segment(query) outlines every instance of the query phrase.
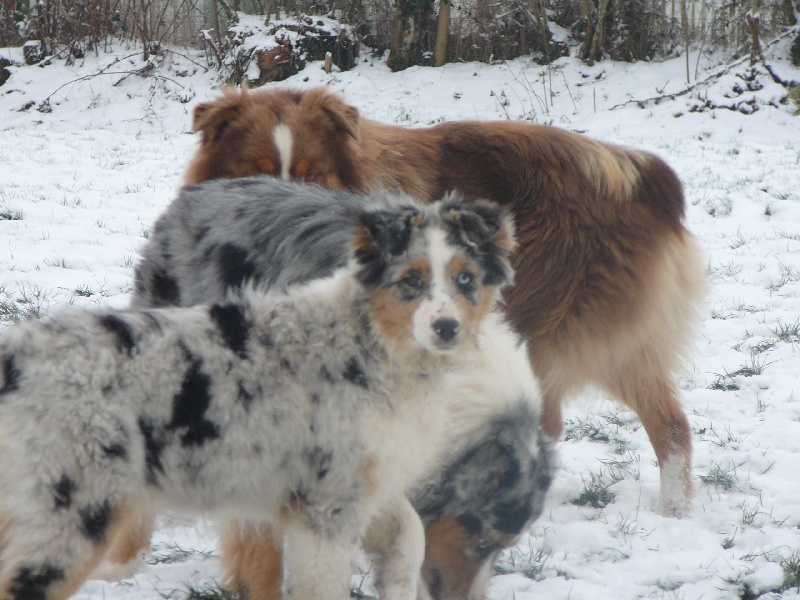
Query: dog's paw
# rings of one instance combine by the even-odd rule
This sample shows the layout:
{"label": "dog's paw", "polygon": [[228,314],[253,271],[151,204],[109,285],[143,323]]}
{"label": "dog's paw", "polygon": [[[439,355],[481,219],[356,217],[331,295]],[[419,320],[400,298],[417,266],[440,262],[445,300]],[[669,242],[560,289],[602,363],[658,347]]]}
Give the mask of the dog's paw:
{"label": "dog's paw", "polygon": [[145,556],[143,552],[141,555],[125,563],[120,563],[104,560],[94,569],[90,575],[89,579],[104,580],[110,582],[114,582],[130,578],[141,571],[144,567],[145,563]]}

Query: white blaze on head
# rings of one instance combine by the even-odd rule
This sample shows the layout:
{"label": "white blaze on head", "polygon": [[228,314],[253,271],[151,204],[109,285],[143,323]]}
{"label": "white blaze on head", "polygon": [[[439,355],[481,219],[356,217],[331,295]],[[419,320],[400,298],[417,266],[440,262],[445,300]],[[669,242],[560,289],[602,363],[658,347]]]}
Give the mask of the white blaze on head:
{"label": "white blaze on head", "polygon": [[463,318],[455,301],[453,295],[455,291],[448,275],[448,266],[455,256],[456,250],[447,242],[445,232],[439,229],[431,229],[427,234],[428,255],[430,270],[430,287],[426,298],[424,298],[413,316],[414,337],[421,344],[430,350],[437,352],[443,351],[433,327],[433,323],[439,319],[454,319],[460,322]]}
{"label": "white blaze on head", "polygon": [[283,124],[279,124],[273,131],[273,140],[280,158],[280,177],[284,180],[289,180],[293,146],[293,140],[291,131],[287,125]]}

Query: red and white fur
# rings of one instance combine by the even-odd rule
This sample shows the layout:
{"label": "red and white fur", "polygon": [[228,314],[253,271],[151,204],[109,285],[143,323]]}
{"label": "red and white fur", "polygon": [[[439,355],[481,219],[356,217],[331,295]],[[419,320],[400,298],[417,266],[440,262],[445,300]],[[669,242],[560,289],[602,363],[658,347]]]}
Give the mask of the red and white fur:
{"label": "red and white fur", "polygon": [[[513,325],[528,337],[531,363],[542,384],[544,403],[541,424],[555,438],[562,432],[561,403],[590,385],[599,388],[637,413],[652,443],[661,473],[659,509],[667,515],[684,512],[692,495],[692,431],[680,401],[675,378],[685,359],[698,323],[707,277],[699,246],[683,224],[685,204],[681,183],[668,165],[653,154],[606,144],[562,129],[519,122],[454,121],[427,128],[407,129],[362,118],[357,109],[323,87],[304,91],[285,89],[231,91],[194,109],[194,129],[202,134],[198,150],[187,170],[186,183],[261,174],[313,182],[327,187],[365,192],[377,186],[396,187],[431,202],[452,189],[469,198],[487,198],[509,207],[517,221],[519,247],[512,259],[518,276],[515,287],[505,293],[506,306]],[[431,540],[438,528],[428,527],[428,547],[447,545],[447,540]],[[453,556],[469,555],[468,551],[453,547]]]}
{"label": "red and white fur", "polygon": [[187,170],[186,182],[260,174],[311,181],[325,186],[365,191],[375,186],[398,186],[408,193],[431,201],[454,189],[468,197],[488,198],[510,207],[518,223],[520,247],[514,258],[518,284],[506,296],[511,321],[530,338],[532,365],[544,383],[545,409],[541,423],[552,436],[561,433],[561,402],[590,384],[598,386],[638,414],[651,440],[662,472],[660,509],[666,513],[680,513],[691,495],[691,431],[677,394],[675,378],[696,327],[699,308],[707,284],[700,248],[683,224],[684,200],[681,184],[669,166],[653,154],[609,145],[557,128],[518,122],[455,121],[423,129],[407,129],[361,118],[357,109],[322,87],[310,90],[226,91],[221,98],[196,106],[193,126],[202,136],[199,149]]}

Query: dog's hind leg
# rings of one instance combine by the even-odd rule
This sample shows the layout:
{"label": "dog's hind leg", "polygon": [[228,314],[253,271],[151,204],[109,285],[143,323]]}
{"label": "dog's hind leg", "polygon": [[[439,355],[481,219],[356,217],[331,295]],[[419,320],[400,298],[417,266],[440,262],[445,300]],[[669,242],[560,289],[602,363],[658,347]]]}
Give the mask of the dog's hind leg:
{"label": "dog's hind leg", "polygon": [[692,452],[691,427],[677,394],[676,386],[670,373],[655,373],[649,368],[645,349],[634,364],[630,364],[615,379],[604,382],[605,389],[637,413],[648,435],[655,452],[660,470],[660,490],[659,511],[668,515],[679,515],[686,507],[692,495],[693,487],[691,478]]}
{"label": "dog's hind leg", "polygon": [[282,600],[281,588],[283,579],[283,532],[279,527],[265,523],[235,520],[222,523],[220,529],[220,543],[225,587],[249,600]]}
{"label": "dog's hind leg", "polygon": [[147,508],[138,506],[126,514],[121,516],[117,532],[111,540],[107,551],[101,563],[91,574],[92,578],[114,581],[130,577],[136,573],[140,568],[143,556],[150,550],[150,542],[155,526],[155,512]]}
{"label": "dog's hind leg", "polygon": [[562,401],[562,395],[553,391],[543,390],[542,409],[540,420],[540,425],[543,431],[549,435],[552,439],[558,439],[563,431]]}
{"label": "dog's hind leg", "polygon": [[375,557],[375,584],[382,600],[415,600],[425,551],[425,534],[421,519],[405,497],[399,498],[373,518],[368,528],[364,541],[364,550]]}
{"label": "dog's hind leg", "polygon": [[[673,374],[660,367],[660,356],[653,357],[649,348],[643,347],[635,354],[635,358],[627,364],[609,371],[596,381],[604,391],[634,411],[641,421],[653,447],[660,469],[660,496],[658,510],[663,514],[677,516],[685,509],[692,495],[693,487],[691,477],[692,442],[690,425],[678,396]],[[548,379],[548,371],[540,369],[543,392],[543,409],[540,422],[543,430],[556,440],[563,430],[562,413],[562,398],[573,391],[554,379]],[[534,356],[532,361],[535,366],[538,358]],[[588,382],[578,381],[584,385]]]}
{"label": "dog's hind leg", "polygon": [[342,530],[339,534],[333,535],[328,531],[324,532],[313,528],[300,519],[296,519],[286,527],[284,550],[284,600],[318,600],[322,598],[329,600],[347,600],[350,596],[350,583],[351,563],[356,547],[359,532]]}

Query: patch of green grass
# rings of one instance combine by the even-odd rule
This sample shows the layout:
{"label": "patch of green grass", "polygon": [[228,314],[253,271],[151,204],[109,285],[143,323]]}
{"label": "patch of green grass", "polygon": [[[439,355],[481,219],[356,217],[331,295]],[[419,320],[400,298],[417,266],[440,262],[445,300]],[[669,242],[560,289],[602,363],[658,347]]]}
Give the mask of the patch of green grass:
{"label": "patch of green grass", "polygon": [[74,291],[75,295],[81,297],[91,297],[95,295],[95,291],[90,288],[88,284],[77,287]]}
{"label": "patch of green grass", "polygon": [[740,389],[740,384],[734,379],[738,377],[751,377],[763,374],[764,370],[772,363],[763,358],[759,358],[755,353],[751,353],[750,361],[735,371],[729,372],[726,370],[724,374],[717,374],[717,379],[709,387],[711,390],[734,391]]}
{"label": "patch of green grass", "polygon": [[42,318],[47,312],[49,304],[47,294],[37,287],[34,287],[29,289],[23,288],[18,298],[12,298],[6,293],[4,288],[0,288],[0,324],[4,323],[17,323],[23,321]]}
{"label": "patch of green grass", "polygon": [[721,391],[735,391],[740,389],[739,384],[735,381],[728,375],[718,375],[716,380],[710,385],[709,384],[709,389]]}
{"label": "patch of green grass", "polygon": [[702,208],[712,217],[720,217],[729,216],[732,211],[732,200],[727,196],[719,195],[713,198],[706,198],[701,203]]}
{"label": "patch of green grass", "polygon": [[737,234],[731,240],[729,246],[730,249],[737,249],[744,246],[748,245],[751,240],[746,239],[740,231],[737,231]]}
{"label": "patch of green grass", "polygon": [[699,476],[703,485],[716,487],[716,489],[729,490],[736,489],[738,484],[738,478],[735,473],[735,467],[726,468],[713,463],[707,474]]}
{"label": "patch of green grass", "polygon": [[11,221],[16,220],[23,220],[23,213],[18,210],[12,211],[4,207],[0,207],[0,220],[7,220]]}
{"label": "patch of green grass", "polygon": [[603,508],[612,502],[615,497],[615,493],[610,490],[611,486],[622,480],[623,476],[621,472],[611,469],[604,471],[602,469],[597,473],[590,473],[588,481],[582,477],[584,489],[579,496],[571,501],[572,505],[583,506],[590,506],[597,509]]}
{"label": "patch of green grass", "polygon": [[709,425],[708,429],[709,441],[720,448],[727,448],[732,445],[735,446],[744,440],[744,436],[735,435],[731,430],[729,425],[727,425],[725,430],[721,433],[717,432],[713,425]]}
{"label": "patch of green grass", "polygon": [[639,423],[638,419],[630,412],[622,413],[628,416],[625,419],[622,414],[611,411],[612,412],[601,413],[600,417],[611,425],[622,428],[630,428],[634,430],[638,429]]}
{"label": "patch of green grass", "polygon": [[52,268],[58,268],[69,269],[68,264],[64,258],[44,259],[44,264]]}
{"label": "patch of green grass", "polygon": [[800,272],[791,265],[786,265],[782,263],[778,263],[781,271],[780,278],[776,281],[771,281],[767,288],[770,292],[776,292],[786,285],[800,281]]}
{"label": "patch of green grass", "polygon": [[761,397],[760,393],[757,390],[756,395],[756,414],[760,414],[766,411],[767,408],[771,406],[771,405],[764,401]]}
{"label": "patch of green grass", "polygon": [[213,552],[209,551],[201,551],[193,549],[187,549],[183,548],[178,545],[166,544],[160,547],[158,552],[154,552],[151,557],[147,562],[152,565],[161,564],[170,564],[184,562],[190,559],[197,558],[207,559],[215,556]]}
{"label": "patch of green grass", "polygon": [[746,377],[750,377],[764,374],[763,373],[765,368],[772,364],[771,362],[767,362],[766,359],[761,359],[752,354],[751,355],[750,363],[744,365],[735,371],[727,374],[728,376],[733,377],[741,376]]}
{"label": "patch of green grass", "polygon": [[552,550],[546,547],[537,549],[529,548],[527,552],[516,548],[512,548],[504,552],[497,561],[494,567],[494,575],[503,575],[507,574],[518,573],[532,580],[540,580],[547,564],[552,555]]}
{"label": "patch of green grass", "polygon": [[754,590],[749,585],[745,583],[742,588],[742,590],[739,595],[740,600],[755,600],[761,596],[761,593]]}
{"label": "patch of green grass", "polygon": [[[800,589],[800,550],[796,550],[793,554],[788,557],[777,556],[766,554],[758,556],[764,556],[767,561],[779,564],[783,571],[783,580],[780,585],[770,589],[762,589],[756,590],[747,584],[743,584],[739,593],[739,598],[743,600],[755,600],[759,598],[771,597],[773,594],[777,595],[781,595],[785,592],[794,589]],[[738,584],[738,580],[729,582]]]}
{"label": "patch of green grass", "polygon": [[619,434],[619,429],[623,427],[630,427],[631,422],[623,420],[617,413],[606,413],[598,417],[567,419],[565,426],[565,441],[579,441],[585,439],[592,442],[606,443],[611,445],[615,454],[623,454],[629,449],[629,441]]}
{"label": "patch of green grass", "polygon": [[799,319],[793,323],[783,323],[779,318],[776,325],[771,331],[779,341],[790,343],[800,343],[800,319]]}
{"label": "patch of green grass", "polygon": [[617,413],[613,412],[601,413],[598,417],[585,419],[578,418],[572,419],[567,419],[565,427],[565,439],[570,440],[579,440],[586,439],[597,442],[608,442],[613,441],[614,434],[608,431],[609,426],[616,428],[630,427],[634,423],[639,423],[636,419],[625,420]]}
{"label": "patch of green grass", "polygon": [[187,585],[186,590],[187,591],[186,600],[240,600],[238,595],[224,589],[218,584],[211,585],[213,586],[199,587],[195,587],[191,585]]}
{"label": "patch of green grass", "polygon": [[623,479],[629,475],[634,481],[639,481],[641,477],[640,468],[639,469],[640,461],[639,456],[627,449],[623,452],[618,452],[619,458],[611,457],[598,459],[600,463],[612,473],[612,477],[618,481]]}
{"label": "patch of green grass", "polygon": [[800,550],[796,550],[790,557],[781,560],[781,566],[784,572],[784,580],[780,592],[782,592],[796,588],[800,589]]}
{"label": "patch of green grass", "polygon": [[611,438],[610,434],[607,430],[605,425],[596,419],[589,418],[587,419],[576,418],[567,420],[565,426],[565,441],[577,441],[587,439],[590,441],[606,443],[610,442]]}
{"label": "patch of green grass", "polygon": [[763,520],[757,521],[758,517],[762,515],[767,515],[761,509],[761,503],[757,501],[752,505],[748,505],[746,501],[744,501],[738,505],[742,513],[742,517],[739,519],[742,525],[753,527],[760,530],[763,525]]}
{"label": "patch of green grass", "polygon": [[736,534],[738,531],[738,527],[730,537],[724,539],[721,545],[724,550],[728,550],[733,548],[735,540]]}
{"label": "patch of green grass", "polygon": [[611,535],[619,539],[626,540],[633,535],[641,532],[642,530],[638,523],[638,515],[634,514],[625,516],[620,514],[614,529],[611,533]]}
{"label": "patch of green grass", "polygon": [[756,354],[760,354],[768,351],[774,349],[777,345],[777,340],[769,338],[762,341],[754,345],[751,349],[751,353]]}
{"label": "patch of green grass", "polygon": [[726,264],[721,264],[715,267],[710,267],[710,275],[716,280],[736,280],[737,276],[743,271],[744,267],[741,263],[735,263],[732,261]]}
{"label": "patch of green grass", "polygon": [[713,319],[717,319],[724,320],[732,318],[741,318],[747,315],[760,312],[760,309],[752,305],[742,303],[736,306],[717,309],[713,309],[711,315]]}
{"label": "patch of green grass", "polygon": [[[625,455],[629,458],[618,459],[610,458],[597,459],[606,467],[613,472],[615,470],[621,473],[627,473],[633,475],[638,481],[638,471],[632,472],[630,468],[632,464],[639,464],[632,456],[630,452]],[[620,476],[620,480],[624,478]]]}
{"label": "patch of green grass", "polygon": [[797,241],[800,241],[800,234],[791,233],[786,230],[782,229],[776,229],[775,234],[778,239],[785,239]]}

